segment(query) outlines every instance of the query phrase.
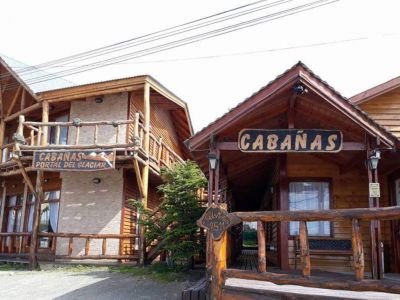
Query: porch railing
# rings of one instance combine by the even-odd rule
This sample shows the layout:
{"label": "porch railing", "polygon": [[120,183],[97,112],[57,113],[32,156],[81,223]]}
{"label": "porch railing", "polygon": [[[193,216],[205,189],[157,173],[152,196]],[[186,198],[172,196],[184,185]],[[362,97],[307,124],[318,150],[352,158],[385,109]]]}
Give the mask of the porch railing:
{"label": "porch railing", "polygon": [[[242,221],[253,222],[257,222],[258,250],[258,273],[248,274],[240,270],[230,269],[226,269],[226,257],[224,253],[226,248],[226,236],[218,241],[212,241],[211,261],[209,265],[213,276],[213,281],[221,283],[220,284],[210,285],[215,295],[219,295],[223,280],[223,276],[250,279],[265,280],[280,284],[293,284],[302,285],[303,282],[308,286],[324,288],[362,289],[366,287],[366,282],[363,286],[358,282],[351,283],[345,282],[343,284],[328,282],[323,283],[313,282],[309,280],[311,273],[310,253],[308,239],[307,222],[318,221],[332,221],[351,222],[352,234],[352,242],[353,260],[356,280],[360,281],[364,279],[365,260],[364,259],[364,251],[360,226],[360,221],[376,222],[376,221],[400,219],[400,206],[394,207],[372,208],[346,209],[326,210],[294,211],[270,211],[248,212],[232,212]],[[264,230],[264,222],[291,222],[296,221],[300,223],[299,237],[300,243],[303,279],[296,279],[284,274],[280,274],[266,273],[267,268],[266,261],[266,236]],[[379,289],[379,285],[368,281],[368,288],[375,290]],[[391,289],[400,292],[400,285]]]}
{"label": "porch railing", "polygon": [[[134,234],[93,234],[71,233],[54,233],[38,232],[38,239],[47,238],[51,241],[49,249],[51,254],[56,258],[61,259],[73,259],[77,260],[92,259],[116,259],[133,260],[139,258],[133,249],[139,236]],[[30,254],[29,250],[32,233],[27,232],[0,233],[0,257],[28,257]],[[67,254],[56,254],[57,242],[63,239],[67,239]],[[83,254],[75,255],[73,253],[76,240],[85,240]],[[100,254],[93,254],[91,250],[91,240],[101,240],[101,247]],[[118,240],[118,249],[116,254],[115,249],[111,252],[107,245],[110,240]],[[130,251],[125,254],[124,244],[127,240],[133,247],[129,247]],[[44,254],[36,253],[37,257]]]}

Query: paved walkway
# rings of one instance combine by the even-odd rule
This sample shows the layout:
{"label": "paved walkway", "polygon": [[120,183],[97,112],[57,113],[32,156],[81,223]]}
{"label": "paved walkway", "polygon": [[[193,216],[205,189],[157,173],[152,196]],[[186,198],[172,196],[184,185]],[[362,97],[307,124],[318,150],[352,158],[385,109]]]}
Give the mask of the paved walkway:
{"label": "paved walkway", "polygon": [[166,299],[171,300],[180,298],[181,292],[188,284],[184,282],[160,283],[138,277],[117,273],[111,273],[107,271],[95,271],[84,273],[76,272],[54,271],[0,271],[0,299],[5,300],[11,299],[16,300],[24,299],[35,300],[56,299],[60,300],[71,299],[83,299],[87,300],[94,299],[98,300],[109,299],[115,300],[124,299]]}

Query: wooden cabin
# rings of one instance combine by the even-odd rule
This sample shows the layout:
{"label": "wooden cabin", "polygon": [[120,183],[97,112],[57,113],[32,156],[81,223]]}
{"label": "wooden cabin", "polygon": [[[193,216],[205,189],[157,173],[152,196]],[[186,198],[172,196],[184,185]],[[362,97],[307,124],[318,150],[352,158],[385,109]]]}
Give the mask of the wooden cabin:
{"label": "wooden cabin", "polygon": [[[347,100],[303,64],[298,63],[225,114],[191,137],[186,143],[195,160],[209,179],[208,196],[208,209],[198,224],[208,230],[207,268],[211,277],[211,293],[213,299],[260,299],[267,296],[273,299],[306,299],[298,295],[311,293],[307,291],[293,291],[287,284],[312,288],[400,293],[400,281],[390,281],[387,277],[400,272],[399,232],[400,206],[400,168],[399,139],[400,79],[396,80],[351,98]],[[255,250],[243,248],[242,237],[243,222],[256,222],[258,245]],[[328,292],[311,299],[338,299],[342,292]],[[398,299],[392,294],[382,294],[380,299]]]}
{"label": "wooden cabin", "polygon": [[142,232],[137,225],[137,210],[127,200],[132,199],[141,200],[145,207],[152,210],[159,205],[161,196],[156,190],[161,181],[160,172],[162,168],[171,168],[189,157],[189,153],[183,143],[193,132],[186,103],[180,99],[150,76],[140,76],[95,83],[36,93],[0,58],[0,153],[1,201],[0,208],[0,260],[29,259],[35,266],[36,260],[73,259],[106,259],[144,262],[153,241],[144,241]]}

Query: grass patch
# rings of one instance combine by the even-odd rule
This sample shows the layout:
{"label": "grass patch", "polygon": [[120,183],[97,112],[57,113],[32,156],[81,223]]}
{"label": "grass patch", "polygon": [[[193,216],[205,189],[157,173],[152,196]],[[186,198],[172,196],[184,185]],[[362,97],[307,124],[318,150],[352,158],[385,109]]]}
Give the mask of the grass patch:
{"label": "grass patch", "polygon": [[3,263],[5,264],[0,264],[0,271],[10,271],[23,270],[27,270],[29,269],[28,265],[24,264],[15,264]]}
{"label": "grass patch", "polygon": [[75,265],[62,265],[54,266],[50,268],[44,268],[44,270],[49,271],[53,271],[72,272],[81,273],[99,271],[107,271],[110,269],[106,266],[102,266],[84,265],[79,264]]}
{"label": "grass patch", "polygon": [[129,266],[111,267],[110,270],[112,272],[116,272],[124,274],[128,274],[134,276],[139,276],[144,278],[153,280],[161,282],[167,282],[182,281],[186,279],[188,274],[187,270],[182,269],[178,268],[170,268],[166,263],[162,262],[158,262],[151,265],[143,267],[135,266]]}

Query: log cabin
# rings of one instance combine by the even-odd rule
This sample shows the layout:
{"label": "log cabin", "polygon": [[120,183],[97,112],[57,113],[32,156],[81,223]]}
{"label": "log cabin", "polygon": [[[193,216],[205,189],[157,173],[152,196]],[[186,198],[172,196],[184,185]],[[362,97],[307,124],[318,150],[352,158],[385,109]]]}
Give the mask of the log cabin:
{"label": "log cabin", "polygon": [[[348,99],[299,62],[228,112],[198,132],[185,142],[193,157],[208,178],[208,209],[197,224],[207,230],[207,274],[209,274],[211,299],[310,299],[373,299],[367,291],[384,292],[379,299],[397,299],[400,289],[400,281],[389,280],[400,271],[400,156],[399,152],[400,124],[400,77]],[[242,234],[243,222],[256,222],[258,245],[255,250],[243,249]],[[315,292],[294,290],[287,285],[337,290],[312,296]],[[357,298],[338,290],[364,291],[366,298]]]}
{"label": "log cabin", "polygon": [[0,215],[0,259],[4,261],[29,261],[34,268],[39,260],[107,260],[130,261],[143,263],[150,258],[146,255],[151,249],[151,241],[144,241],[143,230],[139,229],[137,210],[128,200],[141,200],[144,207],[153,210],[161,203],[161,197],[156,188],[162,181],[160,174],[161,168],[171,168],[189,157],[189,153],[183,142],[190,137],[193,131],[186,103],[150,76],[140,76],[37,92],[33,91],[4,60],[0,58],[0,172],[1,182]]}

